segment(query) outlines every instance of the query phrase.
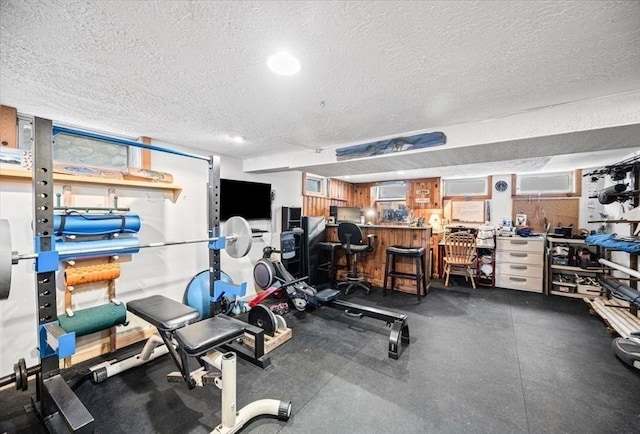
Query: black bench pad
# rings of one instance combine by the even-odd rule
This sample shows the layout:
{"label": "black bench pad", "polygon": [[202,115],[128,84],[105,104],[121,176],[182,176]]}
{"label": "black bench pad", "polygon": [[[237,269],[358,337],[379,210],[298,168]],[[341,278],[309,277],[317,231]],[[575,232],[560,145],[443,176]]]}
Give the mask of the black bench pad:
{"label": "black bench pad", "polygon": [[132,301],[127,304],[127,310],[140,317],[162,331],[173,331],[196,321],[200,318],[199,312],[193,308],[164,296],[158,295],[148,297]]}
{"label": "black bench pad", "polygon": [[176,331],[175,338],[179,345],[179,347],[189,355],[193,356],[202,354],[218,346],[243,336],[244,334],[244,327],[237,323],[216,317],[212,317],[182,328]]}

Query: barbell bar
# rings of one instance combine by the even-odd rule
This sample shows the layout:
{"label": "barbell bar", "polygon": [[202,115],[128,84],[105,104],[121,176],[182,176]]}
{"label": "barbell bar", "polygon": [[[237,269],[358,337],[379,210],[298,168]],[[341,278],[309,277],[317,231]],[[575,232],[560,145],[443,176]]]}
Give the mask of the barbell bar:
{"label": "barbell bar", "polygon": [[[246,256],[251,248],[253,236],[248,222],[242,217],[234,216],[227,220],[224,227],[225,236],[217,237],[179,241],[157,242],[132,246],[125,246],[110,248],[106,250],[99,248],[80,248],[76,250],[65,250],[64,255],[69,257],[104,252],[110,255],[117,254],[118,250],[124,250],[160,247],[208,242],[215,242],[225,238],[225,250],[232,258],[240,258]],[[21,260],[38,259],[39,253],[22,254],[12,250],[10,227],[8,220],[0,219],[0,299],[8,298],[11,285],[11,266],[16,264]]]}

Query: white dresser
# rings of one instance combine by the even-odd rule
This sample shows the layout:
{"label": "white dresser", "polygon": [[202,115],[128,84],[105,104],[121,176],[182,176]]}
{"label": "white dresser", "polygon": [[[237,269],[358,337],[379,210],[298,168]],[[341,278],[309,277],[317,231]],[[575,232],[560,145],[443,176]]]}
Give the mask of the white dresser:
{"label": "white dresser", "polygon": [[544,237],[502,237],[498,236],[496,242],[496,275],[495,286],[504,288],[536,292],[542,293],[544,285]]}

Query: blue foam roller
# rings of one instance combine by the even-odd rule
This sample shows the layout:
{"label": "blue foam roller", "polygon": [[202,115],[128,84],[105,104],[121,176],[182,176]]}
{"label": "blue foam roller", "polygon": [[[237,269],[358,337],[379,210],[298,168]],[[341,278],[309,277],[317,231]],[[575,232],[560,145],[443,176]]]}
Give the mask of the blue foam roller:
{"label": "blue foam roller", "polygon": [[[139,249],[138,237],[123,237],[114,239],[91,241],[63,242],[55,242],[55,248],[59,254],[60,260],[65,260],[81,258],[101,257],[106,256],[120,255],[138,253]],[[85,253],[72,253],[79,250],[100,250],[95,252]]]}
{"label": "blue foam roller", "polygon": [[[104,214],[100,215],[88,214],[67,214],[65,215],[54,215],[54,232],[58,235],[103,235],[119,233],[125,233],[129,234],[136,233],[140,230],[141,223],[140,216],[133,214],[125,214],[121,215],[113,214]],[[64,227],[60,230],[62,226],[64,220]]]}

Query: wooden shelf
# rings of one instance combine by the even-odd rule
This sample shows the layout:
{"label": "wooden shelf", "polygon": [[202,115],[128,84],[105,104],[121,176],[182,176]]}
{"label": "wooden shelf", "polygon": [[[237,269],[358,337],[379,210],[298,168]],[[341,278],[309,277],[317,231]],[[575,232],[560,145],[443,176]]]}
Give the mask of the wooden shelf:
{"label": "wooden shelf", "polygon": [[590,297],[592,298],[598,296],[596,295],[590,296],[585,294],[579,293],[572,293],[553,290],[549,292],[553,295],[563,296],[573,298],[585,299],[585,298],[589,299]]}
{"label": "wooden shelf", "polygon": [[577,287],[577,284],[568,282],[551,281],[553,282],[550,282],[554,285],[569,287]]}
{"label": "wooden shelf", "polygon": [[[134,180],[130,180],[73,175],[54,173],[53,176],[54,181],[63,182],[68,182],[114,186],[160,190],[171,193],[171,198],[172,202],[176,202],[183,188],[173,183],[165,183]],[[31,181],[32,177],[31,171],[11,169],[0,168],[0,179],[5,180]]]}
{"label": "wooden shelf", "polygon": [[552,265],[554,264],[550,265],[551,269],[561,270],[566,271],[582,272],[591,273],[601,273],[607,270],[606,268],[587,269],[579,267],[560,265]]}
{"label": "wooden shelf", "polygon": [[588,223],[631,223],[629,224],[636,223],[640,223],[640,220],[598,220],[594,221],[588,221]]}

